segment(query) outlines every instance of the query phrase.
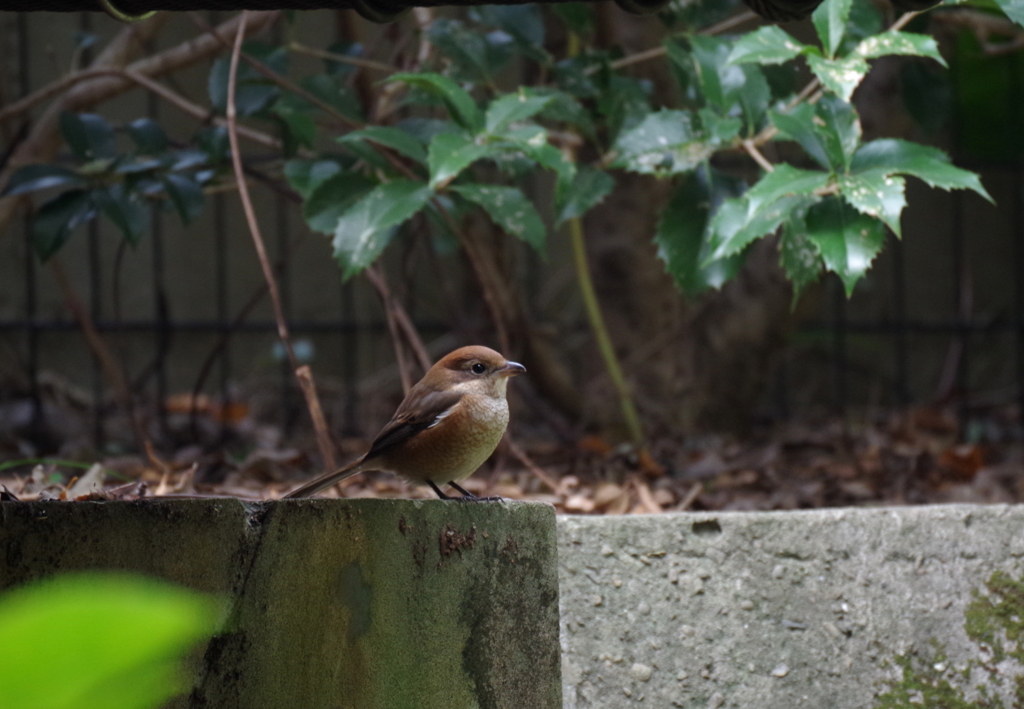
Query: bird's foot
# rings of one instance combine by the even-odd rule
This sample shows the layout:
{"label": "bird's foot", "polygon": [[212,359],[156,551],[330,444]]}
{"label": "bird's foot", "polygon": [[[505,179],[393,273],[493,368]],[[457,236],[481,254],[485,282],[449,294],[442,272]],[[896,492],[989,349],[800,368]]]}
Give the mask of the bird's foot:
{"label": "bird's foot", "polygon": [[448,481],[450,486],[462,494],[462,497],[456,498],[450,498],[466,502],[486,502],[501,501],[504,499],[499,496],[490,496],[481,498],[466,490],[454,482]]}

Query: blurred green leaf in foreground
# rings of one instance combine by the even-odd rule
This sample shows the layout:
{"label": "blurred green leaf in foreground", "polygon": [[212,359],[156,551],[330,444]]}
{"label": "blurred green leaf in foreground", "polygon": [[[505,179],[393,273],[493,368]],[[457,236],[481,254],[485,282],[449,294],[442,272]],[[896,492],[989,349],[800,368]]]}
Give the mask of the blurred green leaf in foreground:
{"label": "blurred green leaf in foreground", "polygon": [[129,575],[86,573],[51,578],[0,594],[0,707],[7,709],[142,709],[157,707],[185,688],[179,663],[189,648],[215,632],[219,613],[216,603],[208,597],[163,582]]}

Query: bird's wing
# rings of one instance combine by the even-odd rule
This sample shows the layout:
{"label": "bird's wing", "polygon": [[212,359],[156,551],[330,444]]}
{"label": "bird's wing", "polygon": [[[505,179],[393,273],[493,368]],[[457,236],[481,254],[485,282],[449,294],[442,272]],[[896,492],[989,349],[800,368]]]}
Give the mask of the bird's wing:
{"label": "bird's wing", "polygon": [[410,389],[410,395],[377,436],[363,460],[368,461],[375,456],[385,453],[394,447],[403,443],[421,431],[431,427],[443,419],[462,398],[463,393],[450,391],[433,391],[420,396],[410,396],[415,392]]}

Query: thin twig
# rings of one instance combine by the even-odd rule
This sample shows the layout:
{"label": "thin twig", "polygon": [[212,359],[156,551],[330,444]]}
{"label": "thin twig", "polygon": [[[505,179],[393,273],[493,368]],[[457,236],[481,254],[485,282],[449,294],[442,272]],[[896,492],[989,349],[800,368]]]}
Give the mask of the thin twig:
{"label": "thin twig", "polygon": [[522,450],[518,444],[514,442],[510,435],[506,431],[505,441],[509,451],[524,467],[539,480],[557,494],[560,490],[558,483],[541,468]]}
{"label": "thin twig", "polygon": [[139,448],[148,454],[152,453],[152,445],[136,409],[128,382],[101,334],[96,327],[88,311],[76,294],[71,279],[58,256],[52,256],[49,265],[68,308],[77,322],[89,348],[98,362],[106,380],[113,390],[118,403],[127,412]]}
{"label": "thin twig", "polygon": [[426,347],[407,312],[398,299],[394,298],[383,271],[375,266],[365,269],[366,278],[376,290],[381,298],[389,317],[393,316],[396,328],[395,336],[401,333],[413,352],[418,364],[423,372],[427,371],[431,365],[431,359],[427,351]]}
{"label": "thin twig", "polygon": [[621,410],[631,439],[636,447],[641,450],[645,448],[645,440],[640,420],[635,407],[629,387],[621,368],[603,317],[590,274],[586,256],[583,230],[581,217],[569,219],[569,230],[576,272],[589,321],[607,372],[619,396]]}
{"label": "thin twig", "polygon": [[293,41],[284,46],[290,51],[322,59],[343,63],[369,70],[389,74],[399,73],[400,69],[385,63],[359,57],[340,54],[307,46]]}
{"label": "thin twig", "polygon": [[241,202],[272,302],[279,337],[285,349],[291,366],[296,375],[314,426],[323,464],[328,471],[336,468],[335,455],[322,414],[316,415],[321,409],[311,374],[305,377],[299,374],[300,366],[292,345],[278,286],[263,240],[245,179],[238,137],[237,122],[236,93],[238,68],[248,11],[243,10],[232,50],[228,82],[227,113],[227,129],[232,155],[232,162]]}
{"label": "thin twig", "polygon": [[[241,57],[254,69],[285,90],[299,97],[312,104],[345,125],[356,127],[360,127],[360,123],[343,114],[334,107],[253,57],[243,53]],[[214,27],[207,23],[195,12],[189,12],[189,16],[199,28],[209,33],[226,47],[230,48],[230,43]]]}
{"label": "thin twig", "polygon": [[[760,20],[759,16],[753,12],[748,10],[720,22],[716,24],[698,31],[697,34],[709,36],[718,35],[752,20]],[[632,54],[609,63],[608,67],[612,70],[617,70],[663,56],[667,53],[666,47],[662,45],[653,48]],[[592,74],[599,70],[599,67],[589,67],[584,73],[588,75]]]}
{"label": "thin twig", "polygon": [[397,365],[403,390],[403,394],[407,394],[413,385],[412,375],[406,363],[402,339],[394,313],[394,299],[383,275],[378,269],[372,265],[364,269],[367,278],[377,291],[384,307],[386,320],[392,342]]}
{"label": "thin twig", "polygon": [[741,142],[744,149],[748,154],[752,158],[767,172],[774,172],[775,169],[773,164],[767,160],[757,147],[752,139],[746,139]]}

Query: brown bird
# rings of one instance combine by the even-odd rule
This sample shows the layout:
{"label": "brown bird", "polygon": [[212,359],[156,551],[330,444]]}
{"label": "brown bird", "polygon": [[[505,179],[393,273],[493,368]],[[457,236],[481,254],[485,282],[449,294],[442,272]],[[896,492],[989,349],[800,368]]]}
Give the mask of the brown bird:
{"label": "brown bird", "polygon": [[437,485],[447,483],[469,500],[479,499],[456,484],[472,474],[491,454],[504,434],[509,418],[506,394],[508,378],[526,371],[522,365],[507,360],[498,352],[482,346],[467,346],[454,351],[437,362],[409,392],[391,419],[379,433],[366,454],[349,465],[307,483],[284,497],[291,498],[310,496],[355,474],[371,470],[384,470],[394,472],[416,482],[425,482],[443,499],[450,499]]}

